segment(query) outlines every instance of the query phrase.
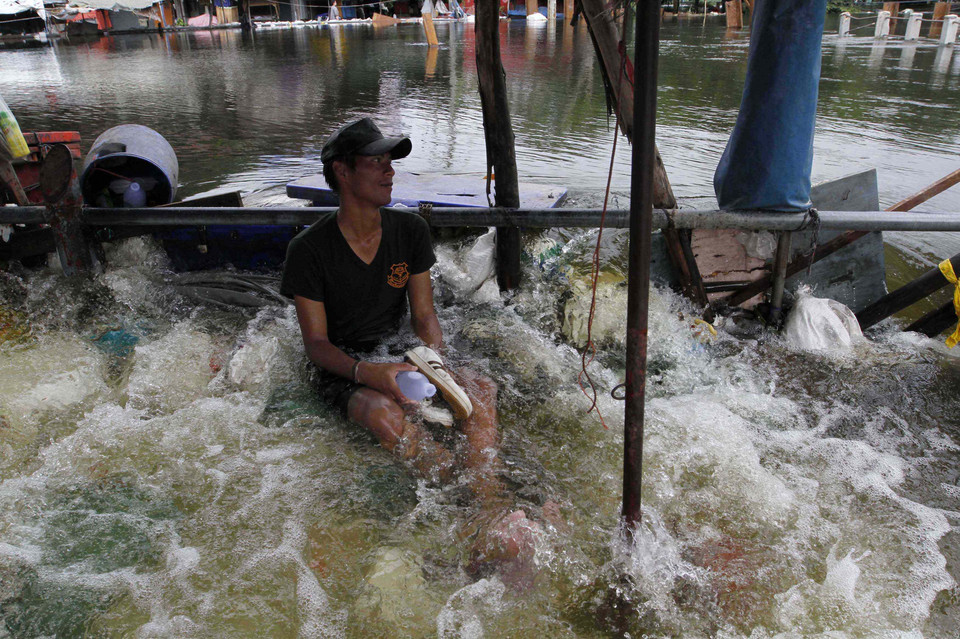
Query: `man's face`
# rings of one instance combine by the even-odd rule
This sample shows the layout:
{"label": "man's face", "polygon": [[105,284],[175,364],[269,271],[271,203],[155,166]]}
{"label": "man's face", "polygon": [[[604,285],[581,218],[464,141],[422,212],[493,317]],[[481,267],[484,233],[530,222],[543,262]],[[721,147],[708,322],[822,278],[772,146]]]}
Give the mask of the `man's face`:
{"label": "man's face", "polygon": [[393,179],[395,172],[392,166],[392,158],[388,152],[380,155],[370,156],[356,156],[355,168],[351,169],[344,164],[342,174],[338,176],[342,193],[348,192],[359,201],[369,203],[378,207],[388,205],[391,199]]}

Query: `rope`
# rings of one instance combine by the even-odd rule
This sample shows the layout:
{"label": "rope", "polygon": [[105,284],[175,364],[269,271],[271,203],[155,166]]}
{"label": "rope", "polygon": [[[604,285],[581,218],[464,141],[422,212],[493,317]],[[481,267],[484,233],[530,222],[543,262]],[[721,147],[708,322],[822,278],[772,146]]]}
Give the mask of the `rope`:
{"label": "rope", "polygon": [[804,214],[804,219],[801,224],[801,228],[806,228],[808,215],[812,219],[813,231],[809,252],[810,257],[807,267],[806,274],[809,278],[819,242],[819,235],[821,228],[821,218],[815,208],[809,208]]}
{"label": "rope", "polygon": [[[960,319],[960,283],[954,271],[951,260],[947,259],[939,264],[939,269],[947,281],[956,285],[953,299],[955,312]],[[952,349],[960,340],[960,321],[956,328],[946,340],[947,347]]]}
{"label": "rope", "polygon": [[[586,414],[595,411],[604,429],[609,429],[597,404],[598,396],[596,385],[586,368],[595,360],[597,348],[592,339],[592,326],[595,314],[596,304],[596,297],[599,275],[601,242],[611,186],[619,131],[620,114],[618,108],[615,115],[614,138],[603,205],[596,244],[592,259],[592,271],[591,302],[588,315],[587,330],[587,341],[581,354],[581,369],[577,379],[579,388],[592,403]],[[626,71],[627,58],[623,55],[625,48],[622,40],[620,46],[621,56],[620,73],[617,80],[618,84],[623,81]],[[584,376],[590,387],[589,394],[583,383]]]}

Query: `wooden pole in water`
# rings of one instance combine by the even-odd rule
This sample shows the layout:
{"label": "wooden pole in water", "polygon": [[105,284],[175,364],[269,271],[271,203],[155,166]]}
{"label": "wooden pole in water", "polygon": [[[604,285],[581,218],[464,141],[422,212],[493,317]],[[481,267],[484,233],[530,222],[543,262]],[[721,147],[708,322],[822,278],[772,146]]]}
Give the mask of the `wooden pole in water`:
{"label": "wooden pole in water", "polygon": [[638,3],[636,14],[635,63],[638,78],[642,78],[634,92],[634,137],[632,158],[629,274],[626,351],[626,377],[622,522],[625,534],[631,541],[641,519],[642,462],[645,400],[645,388],[653,199],[653,177],[656,160],[655,130],[660,11],[659,3],[649,2]]}
{"label": "wooden pole in water", "polygon": [[[866,329],[909,306],[945,286],[949,283],[938,267],[934,267],[911,282],[894,291],[857,313],[857,318],[862,329]],[[960,253],[950,258],[953,264],[960,268]]]}
{"label": "wooden pole in water", "polygon": [[918,332],[932,338],[957,324],[958,318],[953,301],[953,299],[938,308],[929,312],[908,326],[904,331]]}
{"label": "wooden pole in water", "polygon": [[[608,90],[609,99],[619,116],[620,128],[629,140],[633,140],[634,105],[633,88],[634,74],[625,53],[621,56],[620,46],[621,38],[615,19],[604,0],[582,0],[583,13],[595,45]],[[702,279],[690,245],[690,232],[668,227],[663,230],[671,263],[677,272],[683,293],[702,309],[708,302]],[[668,209],[677,209],[677,203],[656,144],[654,148],[653,179],[653,200],[655,208]]]}
{"label": "wooden pole in water", "polygon": [[526,12],[528,16],[534,14],[538,12],[538,0],[526,0]]}
{"label": "wooden pole in water", "polygon": [[743,27],[743,16],[741,0],[727,0],[725,10],[726,8],[726,25],[728,29],[734,28],[739,29]]}
{"label": "wooden pole in water", "polygon": [[947,2],[937,2],[934,8],[932,17],[933,21],[930,26],[929,35],[930,38],[938,38],[940,37],[943,25],[943,21],[949,10],[951,3]]}
{"label": "wooden pole in water", "polygon": [[[499,207],[519,208],[520,202],[517,169],[514,143],[515,139],[511,123],[504,71],[501,60],[499,34],[499,3],[494,0],[480,0],[476,6],[476,53],[479,89],[481,100],[488,175],[495,175],[495,205]],[[514,227],[497,227],[497,279],[501,290],[517,288],[520,280],[520,230]]]}
{"label": "wooden pole in water", "polygon": [[422,13],[422,22],[425,30],[427,42],[430,47],[438,47],[439,45],[437,34],[430,13]]}
{"label": "wooden pole in water", "polygon": [[899,10],[900,2],[884,2],[883,7],[883,11],[886,11],[890,13],[889,29],[891,34],[895,31],[897,23],[897,17],[899,14]]}

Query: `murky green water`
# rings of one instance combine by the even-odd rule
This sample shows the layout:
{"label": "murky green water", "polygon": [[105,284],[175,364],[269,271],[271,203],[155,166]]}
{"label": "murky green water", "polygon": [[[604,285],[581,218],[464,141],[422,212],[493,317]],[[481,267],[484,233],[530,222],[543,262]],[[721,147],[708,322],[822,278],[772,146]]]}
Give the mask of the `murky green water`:
{"label": "murky green water", "polygon": [[[644,484],[645,524],[633,553],[618,544],[622,407],[603,393],[599,402],[610,429],[598,425],[576,385],[579,356],[561,326],[582,319],[584,270],[595,234],[528,236],[527,253],[553,256],[526,270],[524,290],[507,300],[459,291],[460,243],[443,244],[435,277],[440,318],[455,361],[469,361],[499,381],[505,477],[516,503],[544,522],[535,583],[519,592],[492,575],[476,580],[465,573],[473,508],[459,483],[442,489],[413,480],[400,463],[318,403],[310,390],[296,323],[289,309],[268,309],[255,315],[196,305],[176,294],[157,246],[135,239],[110,249],[108,271],[93,282],[69,282],[54,271],[13,270],[0,278],[6,340],[0,348],[0,636],[24,637],[607,636],[954,636],[960,617],[956,579],[960,573],[957,359],[939,343],[890,331],[834,356],[803,352],[772,336],[735,339],[731,323],[706,343],[691,329],[689,309],[669,292],[654,292],[651,320],[650,386]],[[411,134],[416,150],[399,168],[482,175],[484,157],[470,27],[440,27],[443,45],[432,62],[414,27],[378,33],[366,28],[118,37],[29,51],[0,51],[0,90],[27,129],[80,129],[87,143],[113,123],[140,122],[163,132],[178,152],[184,195],[232,185],[254,204],[283,202],[285,181],[317,172],[319,148],[330,127],[355,113],[368,113]],[[815,179],[827,179],[875,164],[887,206],[956,168],[960,124],[947,114],[960,77],[960,63],[931,46],[875,48],[869,39],[840,43],[826,39]],[[587,188],[603,187],[612,138],[586,31],[534,29],[511,23],[502,32],[522,179]],[[660,146],[676,190],[688,199],[709,194],[713,169],[735,115],[747,37],[687,21],[664,25]],[[609,233],[604,254],[611,260],[595,327],[602,347],[592,372],[604,390],[623,379],[624,237]],[[922,260],[951,249],[952,236],[892,239]],[[960,210],[956,190],[930,202],[931,210]],[[619,155],[615,183],[625,189],[629,154]],[[549,524],[541,508],[552,499],[560,504],[561,518]]]}

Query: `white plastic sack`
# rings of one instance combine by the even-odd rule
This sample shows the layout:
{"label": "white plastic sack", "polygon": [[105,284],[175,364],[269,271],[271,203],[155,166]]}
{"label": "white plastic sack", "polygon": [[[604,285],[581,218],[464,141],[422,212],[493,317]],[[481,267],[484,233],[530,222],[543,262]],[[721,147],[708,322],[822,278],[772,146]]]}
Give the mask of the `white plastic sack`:
{"label": "white plastic sack", "polygon": [[[469,295],[480,289],[484,282],[494,275],[495,266],[496,230],[492,226],[489,231],[477,239],[472,246],[463,250],[453,259],[441,259],[440,267],[442,277],[451,284],[459,295]],[[442,257],[442,251],[438,251],[438,255]]]}
{"label": "white plastic sack", "polygon": [[847,351],[857,342],[863,339],[862,333],[855,315],[848,307],[834,300],[810,296],[808,289],[802,289],[798,294],[797,302],[788,317],[783,334],[787,343],[798,349],[812,351]]}

